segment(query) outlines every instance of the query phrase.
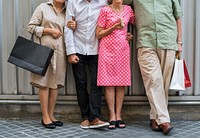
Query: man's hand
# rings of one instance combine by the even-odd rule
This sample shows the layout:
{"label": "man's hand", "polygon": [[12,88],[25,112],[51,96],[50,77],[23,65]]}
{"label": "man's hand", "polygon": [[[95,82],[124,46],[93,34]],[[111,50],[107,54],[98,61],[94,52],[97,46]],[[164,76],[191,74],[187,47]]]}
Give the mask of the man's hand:
{"label": "man's hand", "polygon": [[182,45],[180,44],[178,44],[178,51],[181,52],[182,52]]}
{"label": "man's hand", "polygon": [[180,56],[180,55],[182,51],[182,45],[180,44],[178,44],[178,51],[176,53],[176,58],[178,58],[179,60]]}
{"label": "man's hand", "polygon": [[74,54],[70,55],[68,57],[68,62],[72,64],[77,64],[79,60],[78,56],[77,56]]}
{"label": "man's hand", "polygon": [[128,32],[126,36],[126,40],[130,42],[131,41],[133,40],[133,35],[132,34]]}

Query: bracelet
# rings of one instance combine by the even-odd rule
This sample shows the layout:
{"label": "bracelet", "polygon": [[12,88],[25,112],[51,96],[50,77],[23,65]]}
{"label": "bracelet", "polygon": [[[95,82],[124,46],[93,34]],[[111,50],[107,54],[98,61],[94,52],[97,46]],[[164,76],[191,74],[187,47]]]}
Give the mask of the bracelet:
{"label": "bracelet", "polygon": [[176,42],[181,45],[183,45],[183,42],[181,41]]}

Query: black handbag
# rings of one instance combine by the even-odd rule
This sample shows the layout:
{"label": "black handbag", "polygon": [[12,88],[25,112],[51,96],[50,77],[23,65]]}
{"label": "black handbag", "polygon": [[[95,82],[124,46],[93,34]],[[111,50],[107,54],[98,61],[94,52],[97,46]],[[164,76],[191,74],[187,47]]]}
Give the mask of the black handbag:
{"label": "black handbag", "polygon": [[48,47],[44,46],[43,46],[25,38],[20,36],[19,35],[12,50],[8,59],[8,63],[9,62],[17,66],[32,72],[39,75],[44,76],[46,72],[50,62],[51,58],[53,55],[54,50]]}

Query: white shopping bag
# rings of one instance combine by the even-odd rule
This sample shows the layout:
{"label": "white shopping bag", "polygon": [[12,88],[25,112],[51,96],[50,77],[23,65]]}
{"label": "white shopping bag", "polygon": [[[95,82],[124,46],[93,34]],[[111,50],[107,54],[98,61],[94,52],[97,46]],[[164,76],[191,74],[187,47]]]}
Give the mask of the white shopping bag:
{"label": "white shopping bag", "polygon": [[184,74],[184,68],[183,59],[176,59],[175,62],[173,73],[173,74],[170,85],[169,89],[172,90],[180,91],[185,90]]}

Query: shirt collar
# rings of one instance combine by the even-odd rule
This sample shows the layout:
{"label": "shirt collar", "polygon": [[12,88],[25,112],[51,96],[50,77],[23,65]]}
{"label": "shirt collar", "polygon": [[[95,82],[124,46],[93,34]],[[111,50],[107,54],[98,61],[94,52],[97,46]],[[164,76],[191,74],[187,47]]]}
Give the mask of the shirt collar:
{"label": "shirt collar", "polygon": [[[49,5],[50,5],[54,7],[54,5],[53,0],[50,0],[46,3]],[[64,5],[63,10],[66,8],[66,3],[65,6]]]}
{"label": "shirt collar", "polygon": [[[87,0],[78,0],[78,2],[85,1]],[[95,1],[99,2],[99,0],[93,0],[91,1]]]}
{"label": "shirt collar", "polygon": [[53,5],[53,0],[49,0],[47,3],[47,4],[52,5]]}

